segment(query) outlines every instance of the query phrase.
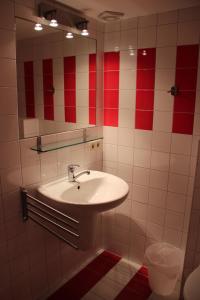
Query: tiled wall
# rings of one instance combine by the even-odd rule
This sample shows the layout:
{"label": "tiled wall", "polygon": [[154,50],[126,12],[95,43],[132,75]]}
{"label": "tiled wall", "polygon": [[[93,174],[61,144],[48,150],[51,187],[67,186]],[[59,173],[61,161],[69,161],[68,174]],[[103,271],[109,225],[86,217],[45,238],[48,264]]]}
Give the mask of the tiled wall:
{"label": "tiled wall", "polygon": [[40,130],[40,134],[54,133],[72,129],[82,128],[88,126],[96,124],[96,41],[93,39],[87,39],[83,37],[74,37],[74,39],[66,39],[66,33],[61,31],[56,33],[52,33],[30,39],[20,40],[17,41],[17,64],[18,84],[19,106],[19,116],[22,118],[38,118]]}
{"label": "tiled wall", "polygon": [[[124,179],[129,183],[130,191],[128,199],[119,207],[104,215],[104,240],[108,248],[132,260],[143,261],[146,247],[154,241],[166,241],[185,250],[193,191],[198,145],[198,141],[200,137],[200,113],[199,109],[200,97],[200,63],[198,64],[200,33],[200,7],[186,9],[131,19],[106,25],[104,52],[104,141],[103,158],[104,170],[116,174]],[[180,89],[179,96],[173,97],[167,91],[176,83]]]}
{"label": "tiled wall", "polygon": [[[0,283],[0,299],[10,300],[17,299],[23,300],[45,299],[47,294],[52,291],[92,257],[101,244],[100,228],[96,235],[96,240],[93,249],[86,252],[76,251],[61,242],[31,222],[22,223],[19,187],[23,185],[33,189],[38,185],[61,175],[65,175],[68,163],[78,163],[83,167],[101,169],[102,159],[102,149],[91,151],[89,145],[73,147],[39,155],[29,148],[36,143],[34,138],[19,141],[18,133],[17,89],[16,80],[15,24],[14,13],[18,16],[34,19],[33,14],[34,1],[19,0],[15,1],[2,0],[0,4],[0,67],[1,71],[0,80]],[[98,42],[97,69],[97,110],[102,111],[102,92],[100,88],[101,76],[102,54],[103,37],[102,28],[92,21],[91,33],[93,37],[97,36]],[[64,139],[69,136],[69,133],[48,136],[44,139],[46,143]],[[101,123],[101,117],[97,113],[97,123]],[[95,134],[92,130],[89,134]]]}

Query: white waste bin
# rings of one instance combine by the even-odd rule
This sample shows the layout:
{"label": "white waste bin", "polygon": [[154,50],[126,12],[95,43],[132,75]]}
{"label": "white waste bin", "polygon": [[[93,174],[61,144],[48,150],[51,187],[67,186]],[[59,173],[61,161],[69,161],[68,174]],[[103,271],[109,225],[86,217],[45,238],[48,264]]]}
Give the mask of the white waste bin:
{"label": "white waste bin", "polygon": [[170,295],[173,291],[177,282],[178,277],[180,273],[181,268],[183,261],[183,252],[179,249],[167,243],[161,242],[153,244],[146,249],[145,257],[148,268],[149,276],[149,283],[152,291],[159,295],[164,296]]}

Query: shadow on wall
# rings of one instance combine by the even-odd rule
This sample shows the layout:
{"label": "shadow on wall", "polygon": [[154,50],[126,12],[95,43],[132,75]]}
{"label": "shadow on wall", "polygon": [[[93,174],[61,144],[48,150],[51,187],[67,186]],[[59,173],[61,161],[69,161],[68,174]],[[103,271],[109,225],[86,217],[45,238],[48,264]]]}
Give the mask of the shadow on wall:
{"label": "shadow on wall", "polygon": [[104,248],[114,252],[120,255],[129,260],[140,264],[144,263],[144,256],[145,250],[147,246],[151,239],[155,242],[156,238],[150,231],[147,235],[151,237],[147,242],[146,234],[148,230],[146,227],[145,221],[137,219],[132,219],[131,217],[121,213],[117,212],[117,208],[115,212],[111,211],[105,213],[103,219],[103,228],[104,244]]}

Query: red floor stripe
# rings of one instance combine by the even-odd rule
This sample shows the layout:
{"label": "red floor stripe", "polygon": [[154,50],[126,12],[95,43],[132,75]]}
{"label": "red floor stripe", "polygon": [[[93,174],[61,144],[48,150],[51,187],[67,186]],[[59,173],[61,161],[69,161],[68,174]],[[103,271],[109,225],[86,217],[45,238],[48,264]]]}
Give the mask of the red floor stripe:
{"label": "red floor stripe", "polygon": [[128,300],[132,299],[137,300],[147,300],[151,294],[152,293],[149,285],[148,278],[148,273],[147,268],[143,266],[139,270],[115,299],[116,300]]}
{"label": "red floor stripe", "polygon": [[76,275],[57,291],[47,299],[51,300],[79,300],[112,268],[118,263],[121,258],[118,256],[106,251],[101,254]]}

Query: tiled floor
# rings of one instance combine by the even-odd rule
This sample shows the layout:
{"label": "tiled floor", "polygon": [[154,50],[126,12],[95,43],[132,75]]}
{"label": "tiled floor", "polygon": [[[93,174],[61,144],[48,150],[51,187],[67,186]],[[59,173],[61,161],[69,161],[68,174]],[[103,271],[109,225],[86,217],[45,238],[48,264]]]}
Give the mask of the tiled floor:
{"label": "tiled floor", "polygon": [[176,296],[168,298],[159,297],[152,294],[148,281],[148,273],[146,267],[136,264],[131,264],[120,257],[107,251],[104,251],[76,275],[50,297],[48,300],[121,300],[163,300],[161,299],[170,300],[177,300]]}

